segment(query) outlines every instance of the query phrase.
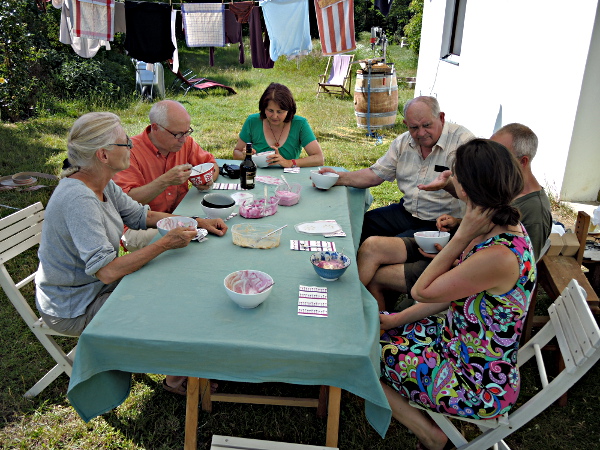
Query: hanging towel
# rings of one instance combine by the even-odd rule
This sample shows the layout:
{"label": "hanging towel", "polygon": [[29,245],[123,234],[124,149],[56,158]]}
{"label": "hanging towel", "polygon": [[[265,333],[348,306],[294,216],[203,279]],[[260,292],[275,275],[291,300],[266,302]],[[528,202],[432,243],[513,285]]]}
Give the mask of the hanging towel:
{"label": "hanging towel", "polygon": [[251,13],[249,20],[250,34],[250,40],[252,63],[253,68],[259,68],[270,69],[274,67],[274,62],[270,57],[270,42],[259,8],[254,8]]}
{"label": "hanging towel", "polygon": [[221,47],[225,46],[225,33],[224,10],[224,5],[216,3],[194,3],[190,4],[182,3],[181,6],[183,26],[185,31],[186,43],[188,47]]}
{"label": "hanging towel", "polygon": [[117,2],[115,3],[114,26],[114,33],[126,33],[125,5],[123,2]]}
{"label": "hanging towel", "polygon": [[237,3],[230,2],[228,10],[233,13],[238,23],[248,23],[250,19],[251,14],[254,7],[254,1],[244,1],[242,2],[235,2]]}
{"label": "hanging towel", "polygon": [[389,13],[392,3],[393,0],[375,0],[374,5],[375,3],[375,7],[379,9],[381,13],[386,17]]}
{"label": "hanging towel", "polygon": [[127,32],[124,45],[130,57],[149,63],[159,62],[171,59],[176,49],[171,40],[171,30],[174,24],[171,14],[172,9],[170,5],[163,3],[140,2],[131,0],[127,0],[125,4]]}
{"label": "hanging towel", "polygon": [[314,0],[316,15],[323,55],[328,56],[351,51],[356,49],[354,22],[354,9],[353,0]]}
{"label": "hanging towel", "polygon": [[224,15],[225,19],[225,40],[226,44],[232,44],[239,43],[239,61],[241,65],[245,62],[245,58],[243,42],[242,29],[241,23],[237,22],[236,18],[232,11],[226,8]]}
{"label": "hanging towel", "polygon": [[71,9],[73,29],[73,33],[75,37],[79,37],[93,39],[101,39],[109,41],[114,39],[114,0],[74,0],[72,9]]}
{"label": "hanging towel", "polygon": [[308,8],[308,0],[264,0],[259,3],[263,11],[266,27],[271,41],[270,50],[270,57],[274,62],[282,55],[286,55],[289,60],[309,53],[312,49],[312,44],[310,36],[310,32]]}
{"label": "hanging towel", "polygon": [[70,45],[76,54],[84,58],[91,58],[95,56],[102,45],[108,50],[110,50],[110,45],[108,41],[96,39],[81,38],[74,36],[72,25],[72,15],[70,10],[72,6],[73,0],[65,0],[62,2],[61,13],[61,19],[59,35],[59,41],[64,44]]}

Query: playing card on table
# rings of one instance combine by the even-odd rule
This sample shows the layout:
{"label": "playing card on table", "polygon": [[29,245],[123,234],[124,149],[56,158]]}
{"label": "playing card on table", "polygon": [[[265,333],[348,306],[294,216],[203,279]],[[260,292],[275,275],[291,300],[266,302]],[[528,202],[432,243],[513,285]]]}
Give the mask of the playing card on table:
{"label": "playing card on table", "polygon": [[318,317],[327,317],[328,314],[327,309],[327,287],[307,286],[300,285],[299,291],[298,310],[298,315]]}
{"label": "playing card on table", "polygon": [[307,251],[336,251],[336,247],[334,242],[326,241],[310,241],[290,240],[290,250]]}

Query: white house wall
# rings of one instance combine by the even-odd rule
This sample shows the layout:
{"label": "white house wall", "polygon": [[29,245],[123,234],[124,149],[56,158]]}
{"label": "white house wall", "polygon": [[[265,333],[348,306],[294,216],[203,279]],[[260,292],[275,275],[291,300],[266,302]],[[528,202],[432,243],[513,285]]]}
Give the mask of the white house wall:
{"label": "white house wall", "polygon": [[[488,137],[500,126],[513,122],[520,122],[532,128],[539,138],[539,149],[532,168],[539,181],[564,200],[586,201],[585,197],[595,200],[600,186],[600,177],[594,175],[600,164],[582,164],[583,153],[590,154],[589,144],[596,143],[594,154],[600,155],[599,143],[600,123],[594,114],[595,126],[589,127],[591,109],[600,103],[600,77],[600,36],[596,33],[595,65],[587,63],[596,72],[584,78],[597,9],[597,0],[579,0],[572,2],[553,0],[467,0],[461,53],[458,66],[440,59],[447,1],[453,4],[452,0],[425,0],[420,51],[415,95],[432,95],[437,97],[448,120],[464,125],[478,136]],[[570,182],[573,177],[586,186],[585,190]],[[582,91],[586,98],[596,96],[580,106]]]}

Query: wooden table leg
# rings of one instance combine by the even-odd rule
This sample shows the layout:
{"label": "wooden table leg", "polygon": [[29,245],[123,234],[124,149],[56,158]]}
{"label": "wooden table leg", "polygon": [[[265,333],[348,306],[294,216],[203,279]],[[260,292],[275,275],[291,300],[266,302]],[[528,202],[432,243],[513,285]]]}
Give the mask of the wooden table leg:
{"label": "wooden table leg", "polygon": [[185,435],[184,450],[197,450],[197,438],[198,416],[199,393],[200,391],[199,387],[200,381],[198,377],[188,377],[187,385],[186,406]]}
{"label": "wooden table leg", "polygon": [[211,389],[210,387],[211,383],[211,379],[199,378],[200,385],[199,387],[202,394],[202,410],[210,413],[212,410]]}
{"label": "wooden table leg", "polygon": [[321,418],[325,418],[327,415],[327,407],[329,392],[329,386],[321,385],[320,388],[318,403],[317,410],[317,417]]}
{"label": "wooden table leg", "polygon": [[339,421],[341,397],[341,389],[337,387],[331,386],[329,388],[328,417],[327,424],[326,446],[331,447],[337,447],[339,431]]}

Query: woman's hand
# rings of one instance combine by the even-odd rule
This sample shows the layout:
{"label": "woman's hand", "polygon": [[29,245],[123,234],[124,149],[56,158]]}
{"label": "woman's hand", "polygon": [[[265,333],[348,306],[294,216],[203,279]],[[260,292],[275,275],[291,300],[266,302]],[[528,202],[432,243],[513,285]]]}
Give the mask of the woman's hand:
{"label": "woman's hand", "polygon": [[291,166],[293,165],[292,161],[286,159],[282,156],[280,155],[279,150],[277,147],[273,146],[270,147],[275,151],[275,153],[268,156],[267,158],[267,162],[269,166],[276,165],[280,165],[285,168],[293,167]]}
{"label": "woman's hand", "polygon": [[474,206],[469,200],[467,203],[466,213],[461,222],[455,235],[462,238],[471,240],[478,236],[485,235],[489,233],[496,225],[491,221],[495,211],[491,209],[485,210],[479,206]]}
{"label": "woman's hand", "polygon": [[384,314],[380,313],[379,315],[380,321],[380,329],[384,330],[386,331],[397,327],[398,326],[397,321],[395,317],[395,314]]}
{"label": "woman's hand", "polygon": [[178,227],[171,230],[158,241],[157,242],[163,245],[167,249],[173,249],[186,247],[192,239],[196,237],[196,229],[192,227]]}
{"label": "woman's hand", "polygon": [[219,236],[223,236],[226,232],[228,228],[224,221],[220,219],[196,219],[200,228],[204,228],[210,233]]}

